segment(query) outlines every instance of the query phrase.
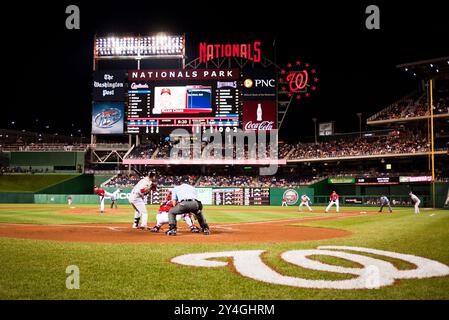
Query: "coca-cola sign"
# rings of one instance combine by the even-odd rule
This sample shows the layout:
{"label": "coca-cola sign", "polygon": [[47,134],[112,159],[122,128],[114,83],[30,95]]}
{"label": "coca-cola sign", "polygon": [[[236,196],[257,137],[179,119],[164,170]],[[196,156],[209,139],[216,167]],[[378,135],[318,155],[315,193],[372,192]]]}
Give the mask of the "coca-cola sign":
{"label": "coca-cola sign", "polygon": [[270,121],[254,122],[250,121],[245,124],[245,130],[264,130],[264,131],[268,130],[272,130],[274,126],[274,121]]}
{"label": "coca-cola sign", "polygon": [[243,127],[245,130],[264,131],[269,131],[277,128],[277,117],[276,102],[269,100],[261,100],[257,101],[243,101],[243,113],[242,117],[243,123]]}

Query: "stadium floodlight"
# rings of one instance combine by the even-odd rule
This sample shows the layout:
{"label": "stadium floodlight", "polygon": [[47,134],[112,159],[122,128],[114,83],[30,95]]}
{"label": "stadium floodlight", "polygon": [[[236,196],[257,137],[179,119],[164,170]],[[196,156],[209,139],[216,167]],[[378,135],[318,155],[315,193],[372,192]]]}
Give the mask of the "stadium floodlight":
{"label": "stadium floodlight", "polygon": [[122,58],[141,59],[157,57],[175,57],[179,58],[184,56],[185,48],[185,43],[184,36],[176,35],[156,34],[158,35],[146,36],[139,36],[131,37],[127,36],[121,37],[96,37],[94,45],[94,54],[96,59],[109,58]]}

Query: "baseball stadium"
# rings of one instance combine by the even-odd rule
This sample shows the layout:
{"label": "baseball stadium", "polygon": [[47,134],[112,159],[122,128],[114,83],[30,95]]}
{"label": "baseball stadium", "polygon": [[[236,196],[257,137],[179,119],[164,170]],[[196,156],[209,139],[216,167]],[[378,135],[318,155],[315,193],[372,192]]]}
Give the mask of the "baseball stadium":
{"label": "baseball stadium", "polygon": [[[83,63],[88,65],[80,124],[68,119],[56,130],[50,118],[23,119],[21,115],[9,116],[0,131],[0,300],[38,299],[203,300],[449,300],[449,65],[449,55],[422,55],[410,61],[407,54],[382,63],[393,79],[384,93],[365,91],[357,95],[358,111],[331,112],[336,106],[322,105],[330,85],[325,60],[313,56],[310,50],[287,51],[279,38],[230,36],[216,39],[187,32],[116,32],[112,24],[103,32],[91,32]],[[372,97],[383,93],[383,101]],[[353,100],[346,91],[344,99]]]}

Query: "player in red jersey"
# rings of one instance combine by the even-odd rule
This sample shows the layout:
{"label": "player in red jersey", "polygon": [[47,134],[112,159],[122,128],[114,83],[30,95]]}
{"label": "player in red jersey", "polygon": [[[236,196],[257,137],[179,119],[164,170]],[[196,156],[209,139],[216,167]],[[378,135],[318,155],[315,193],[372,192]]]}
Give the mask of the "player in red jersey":
{"label": "player in red jersey", "polygon": [[[174,205],[172,199],[172,193],[170,190],[165,201],[161,203],[156,218],[156,225],[149,230],[152,232],[158,232],[163,225],[169,223],[168,212]],[[191,232],[198,233],[200,230],[193,222],[191,214],[184,214],[180,215],[177,215],[177,220],[183,219],[189,227]]]}
{"label": "player in red jersey", "polygon": [[100,213],[104,213],[104,202],[106,198],[109,199],[116,199],[117,197],[117,195],[120,191],[120,189],[118,189],[112,193],[110,193],[107,191],[98,187],[99,186],[94,186],[94,193],[98,195],[99,196],[100,204]]}
{"label": "player in red jersey", "polygon": [[336,206],[336,211],[338,214],[339,210],[339,195],[335,192],[337,191],[333,191],[331,195],[330,194],[330,199],[329,204],[326,209],[325,212],[327,213],[333,204],[334,205]]}

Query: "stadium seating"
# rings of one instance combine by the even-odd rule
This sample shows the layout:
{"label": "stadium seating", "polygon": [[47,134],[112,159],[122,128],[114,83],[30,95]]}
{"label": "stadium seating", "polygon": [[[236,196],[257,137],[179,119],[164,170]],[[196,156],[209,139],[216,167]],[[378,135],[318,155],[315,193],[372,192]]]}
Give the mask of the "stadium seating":
{"label": "stadium seating", "polygon": [[[429,116],[429,111],[427,105],[426,93],[421,93],[415,92],[402,98],[379,112],[368,119],[368,121],[376,121],[398,119],[407,119],[425,116]],[[440,114],[449,114],[449,90],[444,83],[443,85],[434,91],[434,96],[433,107],[434,105],[433,113],[437,115]]]}

